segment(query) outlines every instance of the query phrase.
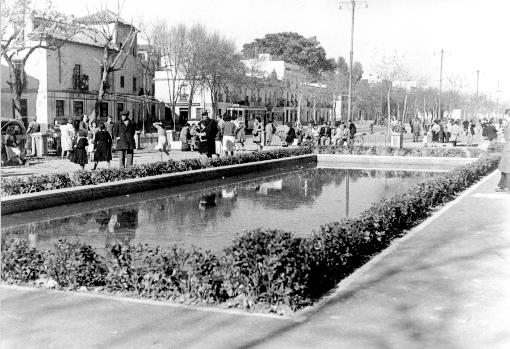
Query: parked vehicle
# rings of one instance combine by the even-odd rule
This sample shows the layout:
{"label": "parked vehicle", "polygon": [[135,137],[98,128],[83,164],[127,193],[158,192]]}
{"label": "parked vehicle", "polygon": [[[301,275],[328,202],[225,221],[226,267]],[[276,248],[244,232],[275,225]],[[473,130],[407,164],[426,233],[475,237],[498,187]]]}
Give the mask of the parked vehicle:
{"label": "parked vehicle", "polygon": [[48,128],[46,132],[47,134],[48,149],[52,149],[59,153],[61,146],[61,134],[60,125],[48,125]]}
{"label": "parked vehicle", "polygon": [[25,127],[22,121],[14,119],[1,118],[1,136],[2,140],[1,149],[1,161],[2,165],[16,165],[23,164],[25,161],[27,136]]}

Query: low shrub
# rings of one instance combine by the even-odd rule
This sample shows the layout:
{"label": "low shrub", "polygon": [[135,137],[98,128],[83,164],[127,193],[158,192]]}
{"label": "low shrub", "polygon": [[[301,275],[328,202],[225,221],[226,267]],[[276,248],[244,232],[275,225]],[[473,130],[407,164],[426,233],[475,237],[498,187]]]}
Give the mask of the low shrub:
{"label": "low shrub", "polygon": [[[292,233],[276,230],[255,230],[239,235],[221,256],[194,248],[188,251],[176,247],[164,250],[143,245],[124,247],[116,244],[103,259],[91,247],[77,243],[59,242],[52,251],[40,252],[29,247],[26,242],[16,240],[8,242],[2,255],[2,280],[13,283],[31,283],[40,276],[54,278],[61,287],[102,286],[109,292],[124,292],[144,297],[170,299],[182,302],[218,304],[248,308],[264,309],[268,311],[294,310],[310,304],[367,261],[430,214],[434,208],[452,199],[462,191],[495,169],[499,162],[500,154],[489,152],[472,163],[413,186],[405,193],[377,202],[358,216],[323,225],[309,237],[296,237]],[[187,162],[191,168],[201,165],[199,160]],[[208,159],[207,163],[225,163],[222,159]],[[238,157],[234,161],[244,161],[246,157]]]}
{"label": "low shrub", "polygon": [[424,148],[400,148],[375,146],[357,145],[350,147],[335,145],[331,145],[329,146],[318,146],[314,148],[316,153],[323,154],[363,155],[399,156],[430,157],[452,157],[471,158],[478,157],[485,152],[483,149],[467,147],[463,148],[422,147]]}
{"label": "low shrub", "polygon": [[69,173],[38,175],[34,175],[26,177],[13,177],[2,179],[1,196],[6,196],[23,194],[88,185],[92,185],[129,179],[201,169],[254,162],[308,154],[312,154],[312,149],[308,147],[298,147],[300,148],[281,149],[257,152],[253,153],[243,153],[230,157],[209,159],[211,158],[190,159],[179,161],[170,160],[165,162],[158,162],[133,166],[129,168],[115,169],[101,169],[93,171],[85,170],[80,170]]}

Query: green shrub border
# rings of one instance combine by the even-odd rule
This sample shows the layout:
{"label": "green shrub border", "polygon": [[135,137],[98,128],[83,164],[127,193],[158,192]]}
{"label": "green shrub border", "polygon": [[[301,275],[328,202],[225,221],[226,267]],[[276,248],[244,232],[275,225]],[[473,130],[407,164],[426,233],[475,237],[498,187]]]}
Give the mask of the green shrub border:
{"label": "green shrub border", "polygon": [[128,168],[115,168],[99,169],[94,171],[86,170],[80,170],[68,173],[60,173],[40,175],[35,175],[23,177],[11,177],[3,179],[1,185],[1,194],[3,197],[8,196],[74,187],[79,186],[100,184],[122,180],[146,177],[194,170],[249,163],[268,160],[311,154],[314,150],[309,147],[279,149],[250,153],[241,153],[231,157],[187,159],[178,161],[171,160],[163,162],[158,162],[138,165]]}
{"label": "green shrub border", "polygon": [[[11,177],[2,179],[0,195],[2,197],[88,185],[98,184],[128,179],[138,178],[201,169],[253,162],[315,153],[322,154],[365,155],[394,156],[437,157],[450,157],[471,158],[480,156],[484,151],[477,148],[437,148],[433,147],[425,148],[400,148],[355,145],[351,147],[333,146],[303,147],[278,149],[252,153],[245,153],[237,154],[233,157],[189,159],[178,161],[174,160],[137,165],[130,168],[120,169],[101,169],[94,171],[80,170],[69,173],[60,173],[22,177]],[[498,143],[493,143],[491,147],[499,147]]]}
{"label": "green shrub border", "polygon": [[348,275],[428,216],[434,208],[447,202],[483,177],[497,168],[501,154],[493,153],[494,149],[490,149],[487,153],[469,165],[462,166],[442,175],[415,185],[403,194],[379,201],[358,216],[323,225],[309,237],[296,237],[291,233],[278,230],[255,230],[237,236],[229,247],[220,255],[194,248],[188,251],[176,247],[169,249],[153,248],[143,245],[124,247],[116,245],[103,257],[89,246],[77,242],[59,241],[53,250],[43,251],[30,248],[26,240],[14,239],[7,243],[2,254],[2,280],[9,283],[35,285],[40,278],[52,278],[62,288],[73,289],[83,286],[109,292],[188,303],[212,304],[271,312],[290,312],[311,304]]}
{"label": "green shrub border", "polygon": [[315,147],[315,152],[319,154],[330,154],[353,155],[366,155],[389,156],[402,156],[425,157],[447,157],[470,158],[476,158],[486,152],[483,149],[470,147],[450,147],[446,148],[440,147],[399,148],[375,146],[355,145],[351,147],[330,145],[331,146],[321,146]]}

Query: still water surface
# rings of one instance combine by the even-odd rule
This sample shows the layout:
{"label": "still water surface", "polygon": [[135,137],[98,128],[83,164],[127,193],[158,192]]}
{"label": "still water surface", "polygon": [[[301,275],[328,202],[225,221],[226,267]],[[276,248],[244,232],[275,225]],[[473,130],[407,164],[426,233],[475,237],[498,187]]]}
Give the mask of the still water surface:
{"label": "still water surface", "polygon": [[[263,227],[275,228],[294,232],[300,235],[307,235],[322,224],[339,220],[347,215],[355,215],[366,209],[375,201],[404,192],[412,185],[437,175],[433,172],[420,172],[313,168],[275,174],[243,177],[224,185],[217,181],[191,186],[191,191],[182,192],[155,191],[142,195],[142,199],[134,202],[121,197],[109,202],[104,200],[97,203],[71,205],[34,212],[2,217],[2,240],[14,237],[26,237],[31,245],[47,249],[60,238],[83,241],[97,248],[107,248],[118,242],[125,244],[144,243],[163,246],[178,244],[184,247],[195,246],[218,251],[229,245],[236,234],[247,230]],[[46,220],[40,217],[59,217]]]}

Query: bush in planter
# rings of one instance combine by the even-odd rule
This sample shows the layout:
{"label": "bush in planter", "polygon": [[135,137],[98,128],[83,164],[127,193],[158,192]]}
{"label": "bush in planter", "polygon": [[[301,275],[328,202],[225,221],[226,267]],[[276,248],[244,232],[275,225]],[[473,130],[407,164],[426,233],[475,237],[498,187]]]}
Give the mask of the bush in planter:
{"label": "bush in planter", "polygon": [[231,246],[226,249],[226,256],[231,260],[232,268],[229,277],[230,284],[241,294],[256,302],[260,302],[272,305],[280,305],[284,304],[294,308],[307,303],[305,299],[305,288],[309,274],[309,247],[306,239],[295,237],[290,233],[277,230],[266,230],[258,229],[239,236],[234,240]]}
{"label": "bush in planter", "polygon": [[5,243],[6,247],[2,252],[2,256],[1,260],[2,264],[2,270],[1,279],[11,283],[25,283],[36,280],[44,273],[44,269],[43,265],[46,258],[44,254],[34,248],[29,247],[28,241],[23,239],[13,239]]}
{"label": "bush in planter", "polygon": [[56,174],[9,178],[2,180],[2,188],[1,192],[2,196],[6,196],[66,188],[77,186],[103,183],[135,178],[186,171],[190,170],[238,164],[294,156],[303,155],[312,153],[312,149],[306,147],[265,151],[254,153],[238,154],[232,157],[208,159],[208,158],[177,161],[171,160],[164,162],[160,162],[138,165],[129,168],[115,169],[102,169],[94,171],[83,170],[79,170],[69,174]]}
{"label": "bush in planter", "polygon": [[65,287],[76,288],[82,286],[104,286],[107,269],[104,261],[94,250],[91,246],[78,242],[71,242],[64,240],[59,240],[54,246],[54,248],[46,253],[44,264],[45,276],[54,279],[60,287]]}
{"label": "bush in planter", "polygon": [[[129,247],[114,246],[105,262],[108,267],[108,274],[105,281],[107,290],[133,292],[144,297],[169,298],[185,301],[196,301],[214,303],[227,301],[246,307],[257,305],[275,306],[286,305],[294,309],[309,304],[345,277],[426,217],[434,207],[447,201],[497,167],[499,160],[499,154],[489,154],[468,165],[458,168],[443,175],[415,185],[403,194],[380,201],[356,217],[324,225],[309,238],[294,237],[291,233],[274,230],[257,230],[238,236],[222,257],[199,250],[186,251],[175,248],[168,251],[141,246]],[[36,274],[59,271],[61,280],[77,280],[73,261],[80,260],[65,247],[58,262],[45,262],[49,255],[41,254],[41,258],[36,256],[34,266],[28,267],[30,260],[25,258],[19,266],[11,264],[2,275],[3,280],[8,276],[14,282],[33,279]],[[22,255],[33,253],[26,244],[7,248],[8,252],[22,250]],[[239,296],[244,297],[247,302],[234,302]],[[44,266],[57,265],[52,268],[41,268],[41,259]],[[2,257],[4,265],[9,262]],[[88,263],[94,267],[97,263]]]}

